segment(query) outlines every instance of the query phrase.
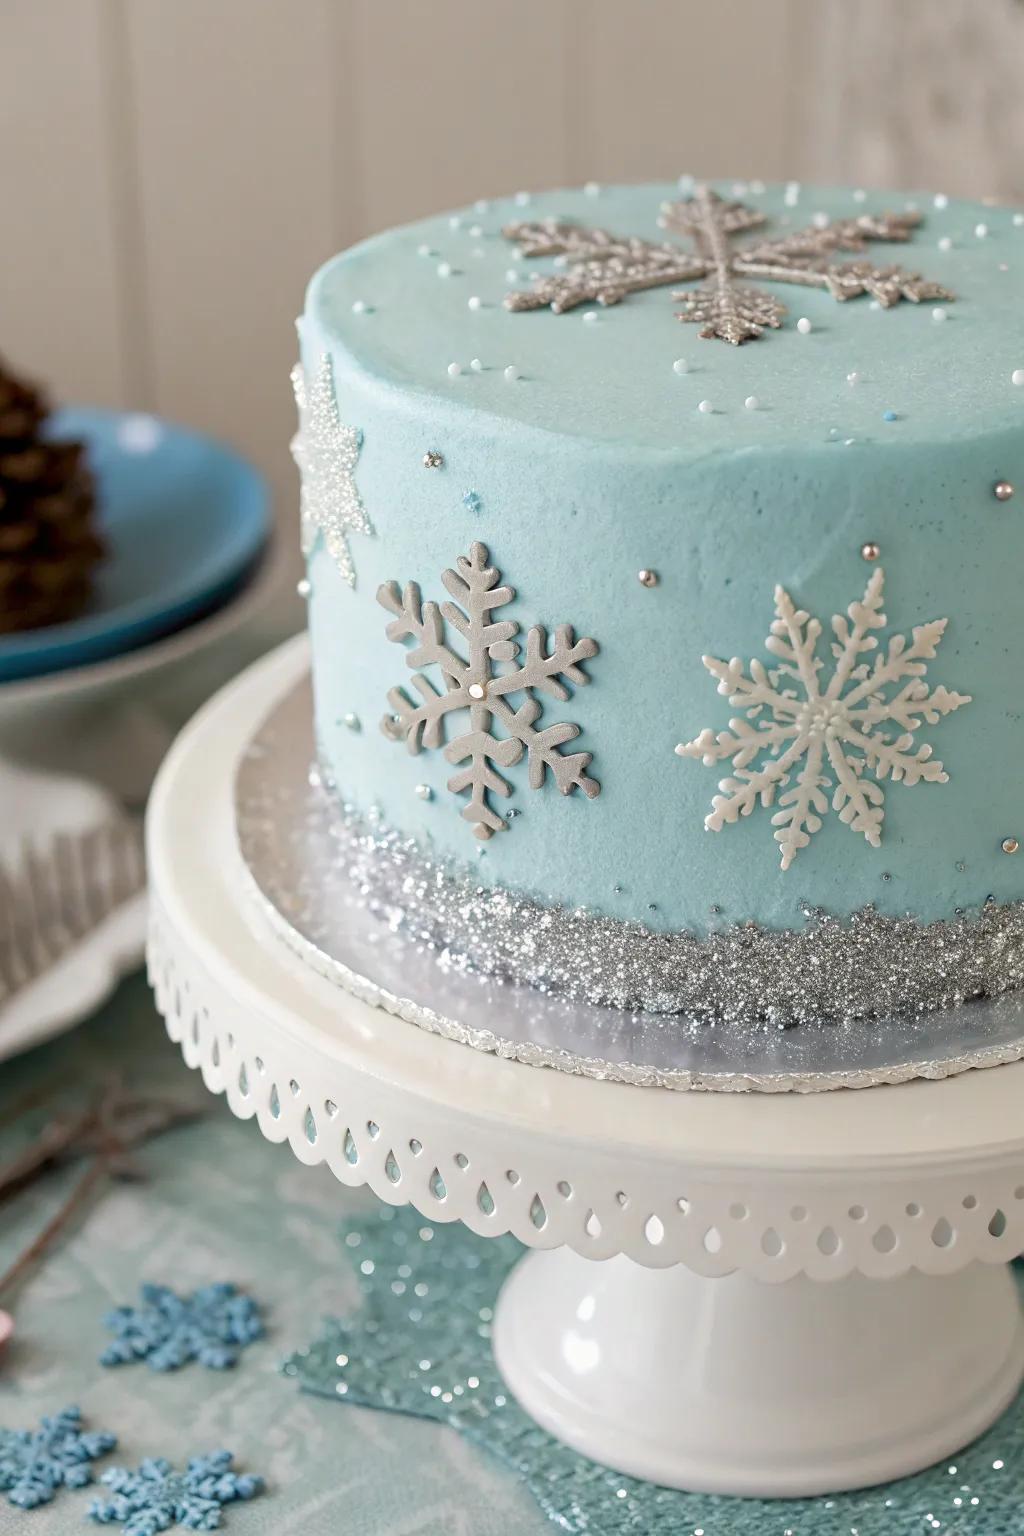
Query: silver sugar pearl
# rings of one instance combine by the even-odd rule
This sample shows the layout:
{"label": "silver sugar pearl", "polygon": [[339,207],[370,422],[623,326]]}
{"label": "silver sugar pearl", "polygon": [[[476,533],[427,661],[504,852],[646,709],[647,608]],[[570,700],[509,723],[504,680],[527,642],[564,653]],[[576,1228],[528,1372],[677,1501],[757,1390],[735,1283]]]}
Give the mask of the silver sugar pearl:
{"label": "silver sugar pearl", "polygon": [[361,723],[357,714],[353,712],[347,712],[343,717],[343,724],[350,730],[357,733],[361,728]]}
{"label": "silver sugar pearl", "polygon": [[471,683],[468,688],[468,692],[471,697],[476,700],[483,700],[486,696],[486,685],[481,683]]}
{"label": "silver sugar pearl", "polygon": [[428,469],[435,469],[443,467],[444,461],[443,455],[439,451],[433,450],[429,450],[424,454],[422,462],[424,467]]}
{"label": "silver sugar pearl", "polygon": [[304,600],[308,599],[311,593],[311,584],[307,578],[301,578],[296,585],[296,591],[299,597]]}
{"label": "silver sugar pearl", "polygon": [[1019,840],[1015,837],[1011,836],[1004,839],[1001,844],[1002,851],[1006,854],[1015,854],[1019,851],[1020,845]]}
{"label": "silver sugar pearl", "polygon": [[873,562],[878,560],[881,554],[879,543],[872,541],[868,541],[862,545],[860,553],[863,559],[869,562]]}
{"label": "silver sugar pearl", "polygon": [[644,568],[638,572],[638,580],[643,587],[648,588],[656,587],[659,583],[660,578],[657,572],[652,569]]}
{"label": "silver sugar pearl", "polygon": [[429,785],[422,783],[416,785],[414,791],[417,797],[425,801],[430,801],[433,797],[433,790]]}
{"label": "silver sugar pearl", "polygon": [[1014,486],[1011,482],[1004,480],[1000,480],[993,486],[993,494],[998,501],[1003,502],[1010,500],[1014,494]]}

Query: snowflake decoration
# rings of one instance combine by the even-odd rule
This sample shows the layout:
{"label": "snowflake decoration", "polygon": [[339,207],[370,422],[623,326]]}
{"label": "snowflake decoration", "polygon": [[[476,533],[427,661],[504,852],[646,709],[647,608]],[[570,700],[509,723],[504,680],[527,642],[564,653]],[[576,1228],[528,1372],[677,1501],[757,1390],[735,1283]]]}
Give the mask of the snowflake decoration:
{"label": "snowflake decoration", "polygon": [[141,1307],[120,1307],[108,1314],[103,1323],[115,1337],[99,1358],[103,1366],[116,1366],[146,1359],[152,1369],[162,1372],[175,1370],[194,1359],[210,1369],[224,1369],[235,1365],[242,1348],[263,1336],[263,1324],[255,1301],[228,1283],[214,1283],[182,1298],[166,1286],[148,1284],[141,1287]]}
{"label": "snowflake decoration", "polygon": [[340,423],[330,355],[324,354],[310,384],[300,363],[294,366],[291,377],[299,418],[299,429],[290,446],[301,476],[301,543],[303,555],[310,556],[320,532],[346,583],[355,586],[355,572],[348,540],[350,533],[374,534],[356,486],[354,473],[361,446],[361,435],[357,429]]}
{"label": "snowflake decoration", "polygon": [[51,1501],[59,1488],[79,1488],[93,1481],[92,1462],[112,1451],[117,1443],[115,1435],[105,1431],[83,1431],[81,1411],[76,1407],[69,1407],[56,1415],[43,1418],[37,1431],[0,1430],[0,1492],[5,1492],[10,1503],[24,1509],[34,1508]]}
{"label": "snowflake decoration", "polygon": [[552,257],[568,267],[565,272],[537,278],[533,290],[507,294],[504,305],[514,311],[548,307],[557,314],[589,301],[612,306],[631,293],[665,285],[701,280],[698,288],[673,293],[683,306],[676,318],[701,325],[700,337],[721,339],[737,345],[761,336],[766,328],[778,328],[787,308],[767,291],[736,281],[747,278],[826,289],[839,302],[867,293],[886,309],[901,301],[952,300],[954,296],[942,286],[897,266],[879,266],[869,259],[839,262],[830,259],[835,251],[861,252],[869,241],[906,242],[922,217],[916,212],[877,215],[868,213],[792,232],[776,239],[734,248],[730,237],[764,224],[765,214],[740,202],[728,202],[703,185],[687,200],[662,205],[661,227],[690,239],[692,251],[670,242],[657,243],[551,219],[507,226],[502,233],[519,245],[523,257]]}
{"label": "snowflake decoration", "polygon": [[932,725],[972,699],[939,686],[933,690],[922,680],[947,626],[944,618],[913,628],[911,640],[896,635],[870,662],[860,659],[879,648],[874,632],[888,624],[882,608],[884,575],[880,567],[870,578],[863,599],[850,604],[847,617],[832,618],[834,672],[823,690],[818,677],[825,663],[816,655],[822,624],[800,609],[781,586],[775,589],[776,616],[765,646],[780,662],[774,669],[752,659],[747,669],[739,658],[726,662],[705,655],[702,659],[724,696],[747,716],[732,719],[727,730],[715,733],[706,728],[695,740],[676,746],[678,755],[700,759],[706,766],[731,759],[734,775],[721,781],[704,826],[716,832],[761,807],[780,806],[772,818],[784,871],[819,828],[829,806],[873,847],[880,846],[884,813],[881,780],[946,783],[948,777],[929,744],[914,745],[922,720]]}
{"label": "snowflake decoration", "polygon": [[153,1536],[176,1525],[192,1530],[208,1531],[220,1527],[223,1506],[237,1500],[248,1500],[264,1490],[262,1477],[234,1472],[232,1453],[221,1451],[190,1460],[184,1473],[177,1472],[165,1458],[143,1460],[135,1473],[119,1466],[106,1471],[100,1480],[112,1493],[110,1500],[94,1499],[88,1512],[97,1523],[124,1523],[123,1536]]}
{"label": "snowflake decoration", "polygon": [[[527,634],[525,659],[507,671],[498,670],[493,664],[514,662],[519,655],[518,624],[510,620],[492,621],[493,611],[513,601],[514,589],[499,585],[500,571],[488,565],[487,547],[474,542],[468,556],[459,556],[457,570],[445,570],[442,580],[455,602],[423,604],[418,584],[410,583],[402,590],[392,581],[378,589],[378,602],[396,617],[386,628],[389,640],[415,642],[405,658],[412,669],[437,665],[446,689],[440,694],[420,670],[412,681],[422,700],[416,704],[400,686],[388,692],[393,714],[384,717],[381,728],[394,740],[404,740],[411,754],[444,745],[447,717],[460,710],[468,717],[468,728],[443,747],[448,762],[465,765],[447,781],[453,794],[470,794],[462,814],[482,840],[509,826],[493,807],[491,795],[510,796],[513,788],[502,772],[528,755],[530,788],[542,788],[548,770],[563,795],[579,787],[589,799],[597,796],[601,786],[585,772],[592,758],[589,752],[563,754],[560,747],[580,735],[580,727],[563,722],[538,730],[534,728],[542,709],[534,694],[538,689],[563,702],[571,695],[563,679],[580,688],[591,680],[578,663],[597,654],[598,646],[592,638],[575,639],[571,625],[557,627],[550,651],[544,626],[534,625]],[[447,639],[445,621],[466,641],[467,659]],[[507,700],[516,692],[526,696],[516,709]]]}

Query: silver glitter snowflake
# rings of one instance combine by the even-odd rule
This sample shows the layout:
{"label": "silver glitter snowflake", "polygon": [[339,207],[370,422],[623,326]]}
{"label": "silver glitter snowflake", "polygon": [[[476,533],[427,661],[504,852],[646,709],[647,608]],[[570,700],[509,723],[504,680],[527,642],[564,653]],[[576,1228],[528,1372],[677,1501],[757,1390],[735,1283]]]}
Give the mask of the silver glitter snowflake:
{"label": "silver glitter snowflake", "polygon": [[705,729],[695,740],[677,745],[676,753],[712,764],[731,759],[734,775],[722,780],[704,825],[714,832],[761,807],[780,806],[772,818],[784,871],[819,828],[829,808],[874,847],[880,846],[884,813],[883,780],[946,782],[948,777],[929,744],[916,745],[914,738],[923,721],[931,725],[972,700],[940,686],[933,690],[922,680],[947,626],[944,618],[913,628],[911,640],[896,635],[881,652],[874,632],[888,624],[882,608],[884,575],[881,567],[871,575],[863,599],[850,604],[847,617],[832,617],[834,671],[823,689],[819,675],[825,664],[816,654],[822,623],[797,607],[781,585],[775,589],[776,616],[765,646],[780,662],[772,669],[755,659],[747,666],[738,658],[726,662],[705,655],[702,662],[718,683],[718,692],[745,712],[720,733]]}
{"label": "silver glitter snowflake", "polygon": [[683,306],[676,318],[701,325],[700,337],[721,339],[737,345],[761,336],[766,328],[778,328],[787,308],[769,292],[737,280],[746,278],[825,289],[840,302],[866,293],[887,309],[901,301],[952,300],[954,296],[942,286],[897,266],[880,266],[870,259],[840,262],[830,260],[835,251],[861,252],[869,241],[906,242],[921,219],[919,213],[869,214],[828,222],[754,244],[734,248],[731,237],[765,224],[765,214],[740,202],[728,202],[703,185],[687,200],[663,204],[660,226],[691,241],[692,251],[670,242],[657,243],[555,220],[511,224],[502,232],[517,243],[524,257],[553,257],[568,269],[535,279],[533,290],[507,294],[504,305],[514,311],[548,307],[557,314],[589,301],[612,306],[631,293],[655,287],[701,280],[699,288],[673,293]]}
{"label": "silver glitter snowflake", "polygon": [[334,385],[331,358],[324,354],[310,383],[300,363],[290,373],[299,415],[299,429],[290,446],[301,475],[301,539],[303,555],[309,556],[320,533],[348,585],[355,586],[355,571],[347,539],[351,532],[372,535],[373,531],[353,477],[361,446],[361,434],[354,428],[340,423]]}
{"label": "silver glitter snowflake", "polygon": [[[566,681],[579,688],[591,681],[579,663],[597,654],[598,646],[592,638],[575,639],[571,625],[558,626],[549,651],[545,627],[534,625],[526,635],[526,653],[521,663],[500,671],[494,663],[515,663],[520,651],[516,621],[492,619],[495,610],[513,601],[514,589],[498,585],[501,573],[489,564],[486,546],[476,542],[443,576],[444,585],[456,602],[424,603],[416,582],[401,589],[395,581],[380,586],[377,600],[395,617],[386,630],[393,641],[413,640],[405,658],[412,669],[437,666],[446,690],[439,693],[419,669],[412,681],[421,699],[415,703],[400,686],[387,694],[393,713],[384,717],[381,729],[394,740],[404,740],[410,753],[444,746],[448,716],[464,711],[468,728],[443,747],[448,762],[465,765],[447,781],[452,793],[470,795],[462,814],[482,840],[509,826],[493,807],[491,796],[511,796],[512,786],[502,772],[528,755],[530,788],[541,789],[549,771],[563,795],[579,787],[589,799],[599,794],[600,785],[585,772],[592,759],[589,752],[563,754],[561,747],[581,734],[576,724],[559,723],[535,730],[542,707],[534,695],[538,689],[563,702],[571,696]],[[463,638],[468,657],[460,653],[447,638],[445,621]],[[508,700],[514,694],[526,695],[517,709]]]}

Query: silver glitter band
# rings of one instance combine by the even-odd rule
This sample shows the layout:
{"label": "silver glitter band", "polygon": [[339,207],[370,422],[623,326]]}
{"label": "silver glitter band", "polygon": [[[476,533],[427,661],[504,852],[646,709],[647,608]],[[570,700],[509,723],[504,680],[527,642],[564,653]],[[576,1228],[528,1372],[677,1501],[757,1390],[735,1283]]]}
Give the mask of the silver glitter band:
{"label": "silver glitter band", "polygon": [[642,924],[544,904],[528,896],[478,884],[473,875],[449,861],[430,858],[416,842],[346,804],[322,766],[311,770],[323,793],[336,797],[331,827],[335,857],[368,909],[395,931],[445,954],[448,963],[492,977],[517,982],[593,1005],[664,1014],[684,1013],[701,1021],[749,1025],[755,1019],[780,1028],[802,1023],[911,1016],[1010,991],[1024,983],[1024,903],[986,903],[979,909],[925,925],[911,917],[887,917],[868,907],[845,920],[809,907],[801,930],[770,930],[753,924],[731,925],[702,937],[686,931],[657,932]]}

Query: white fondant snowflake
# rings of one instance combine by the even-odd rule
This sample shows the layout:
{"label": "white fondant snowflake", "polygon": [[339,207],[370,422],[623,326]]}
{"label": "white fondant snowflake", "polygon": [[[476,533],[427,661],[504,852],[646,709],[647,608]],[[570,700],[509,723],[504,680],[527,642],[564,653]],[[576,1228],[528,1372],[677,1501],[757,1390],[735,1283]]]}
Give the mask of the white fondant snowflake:
{"label": "white fondant snowflake", "polygon": [[300,363],[293,368],[291,378],[299,415],[299,429],[290,446],[301,475],[301,550],[308,558],[321,531],[330,554],[349,585],[355,586],[355,572],[347,537],[352,531],[372,535],[373,531],[355,482],[354,473],[361,446],[361,435],[356,428],[340,423],[330,355],[323,355],[310,383]]}
{"label": "white fondant snowflake", "polygon": [[701,759],[706,766],[731,759],[734,776],[721,780],[704,825],[714,832],[761,807],[780,806],[772,818],[784,871],[819,828],[830,804],[841,820],[875,847],[880,845],[884,812],[883,780],[946,782],[948,777],[929,744],[913,740],[923,721],[932,724],[972,700],[940,686],[933,690],[922,680],[947,626],[944,618],[913,628],[911,640],[895,635],[870,663],[862,658],[879,648],[874,632],[887,626],[882,606],[884,574],[880,567],[870,578],[863,599],[850,604],[847,617],[832,618],[834,671],[823,689],[819,676],[825,664],[816,654],[822,623],[797,607],[781,585],[775,588],[776,616],[765,646],[780,662],[772,669],[755,659],[746,668],[739,658],[726,662],[704,655],[703,664],[718,681],[718,692],[745,712],[717,734],[706,728],[695,740],[676,746],[678,755]]}

